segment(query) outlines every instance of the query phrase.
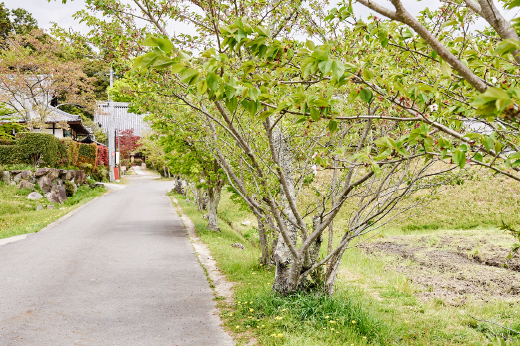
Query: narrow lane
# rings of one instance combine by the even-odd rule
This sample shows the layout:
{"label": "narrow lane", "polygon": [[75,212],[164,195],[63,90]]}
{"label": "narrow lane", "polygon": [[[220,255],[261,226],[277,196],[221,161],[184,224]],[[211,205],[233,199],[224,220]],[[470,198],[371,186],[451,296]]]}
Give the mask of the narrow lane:
{"label": "narrow lane", "polygon": [[89,205],[51,229],[29,235],[26,239],[0,246],[0,345],[126,345],[233,345],[232,339],[220,328],[211,288],[190,244],[183,226],[165,193],[171,183],[153,180],[150,176],[132,177],[132,184],[122,190],[113,192]]}

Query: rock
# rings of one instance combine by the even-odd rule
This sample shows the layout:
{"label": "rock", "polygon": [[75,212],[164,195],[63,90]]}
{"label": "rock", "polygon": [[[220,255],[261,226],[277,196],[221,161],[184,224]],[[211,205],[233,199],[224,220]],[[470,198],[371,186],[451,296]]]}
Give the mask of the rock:
{"label": "rock", "polygon": [[58,179],[60,170],[53,168],[48,170],[50,171],[47,174],[48,177],[52,180]]}
{"label": "rock", "polygon": [[33,172],[28,170],[24,170],[21,172],[22,178],[22,179],[27,180],[28,180],[33,176]]}
{"label": "rock", "polygon": [[246,248],[240,243],[233,243],[235,244],[231,244],[231,246],[242,250]]}
{"label": "rock", "polygon": [[47,209],[55,209],[55,206],[53,205],[47,205]]}
{"label": "rock", "polygon": [[50,170],[49,168],[38,168],[35,173],[35,176],[38,177],[42,176],[47,174]]}
{"label": "rock", "polygon": [[30,189],[34,189],[35,185],[32,183],[25,180],[23,180],[20,182],[19,189],[27,188]]}
{"label": "rock", "polygon": [[63,202],[68,200],[68,199],[65,188],[64,187],[60,185],[61,186],[57,186],[57,190],[59,195],[60,200],[60,204],[64,203]]}
{"label": "rock", "polygon": [[204,214],[203,217],[205,219],[209,219],[209,215],[208,214]]}
{"label": "rock", "polygon": [[75,172],[75,183],[79,186],[83,184],[85,182],[86,176],[85,172],[82,170]]}
{"label": "rock", "polygon": [[68,171],[63,169],[60,169],[59,172],[59,177],[60,179],[64,179],[64,180],[66,179],[66,175]]}
{"label": "rock", "polygon": [[10,176],[11,176],[9,171],[3,171],[0,178],[2,179],[0,180],[6,184],[9,184],[10,182]]}
{"label": "rock", "polygon": [[52,190],[52,191],[46,194],[45,195],[45,196],[49,202],[54,203],[61,204],[60,199],[60,195],[58,191],[56,190]]}
{"label": "rock", "polygon": [[38,179],[38,185],[42,191],[46,194],[50,192],[53,186],[52,181],[48,176],[43,176]]}
{"label": "rock", "polygon": [[22,173],[18,173],[18,175],[17,173],[13,179],[13,180],[17,185],[22,179]]}
{"label": "rock", "polygon": [[241,223],[243,226],[247,226],[251,225],[251,221],[247,220],[248,221],[245,221]]}
{"label": "rock", "polygon": [[42,205],[38,205],[36,208],[37,212],[38,211],[43,209],[43,206]]}
{"label": "rock", "polygon": [[11,176],[12,174],[13,176],[18,174],[22,172],[21,170],[12,170],[11,172]]}
{"label": "rock", "polygon": [[186,201],[186,202],[190,202],[190,200],[187,196]]}
{"label": "rock", "polygon": [[31,193],[27,196],[28,199],[33,200],[38,200],[44,197],[39,193],[37,192],[33,192]]}
{"label": "rock", "polygon": [[69,181],[75,178],[75,171],[73,170],[68,170],[70,171],[66,171],[66,173],[64,177],[63,178],[64,180]]}

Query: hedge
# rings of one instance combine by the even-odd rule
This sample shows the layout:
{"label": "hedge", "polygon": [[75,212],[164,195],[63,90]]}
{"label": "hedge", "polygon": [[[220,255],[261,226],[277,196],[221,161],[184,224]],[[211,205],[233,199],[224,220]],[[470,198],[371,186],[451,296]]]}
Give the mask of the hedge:
{"label": "hedge", "polygon": [[0,164],[24,164],[29,162],[28,158],[25,152],[26,147],[15,145],[0,145]]}
{"label": "hedge", "polygon": [[97,165],[100,166],[106,166],[108,167],[109,162],[108,148],[100,145],[99,147],[98,145],[98,152]]}
{"label": "hedge", "polygon": [[79,144],[70,138],[65,138],[60,140],[59,147],[59,153],[58,164],[65,166],[75,166],[77,163],[78,156]]}
{"label": "hedge", "polygon": [[59,140],[53,134],[35,133],[27,132],[29,133],[18,133],[16,136],[17,145],[24,147],[25,151],[24,155],[26,156],[27,163],[37,165],[38,163],[42,166],[55,167],[57,166]]}
{"label": "hedge", "polygon": [[5,145],[14,145],[16,144],[15,140],[11,139],[0,138],[0,145],[4,146]]}
{"label": "hedge", "polygon": [[77,162],[78,165],[82,163],[88,164],[92,165],[93,168],[95,168],[97,164],[97,159],[98,147],[96,143],[93,143],[89,144],[79,144],[79,148]]}

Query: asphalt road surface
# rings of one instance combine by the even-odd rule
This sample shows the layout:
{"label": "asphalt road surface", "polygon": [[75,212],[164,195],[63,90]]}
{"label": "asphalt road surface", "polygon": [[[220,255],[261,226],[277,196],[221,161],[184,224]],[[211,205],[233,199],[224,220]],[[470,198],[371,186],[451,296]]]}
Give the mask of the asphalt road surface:
{"label": "asphalt road surface", "polygon": [[152,180],[150,176],[136,176],[128,187],[100,198],[55,226],[21,240],[0,246],[0,346],[21,345],[119,345],[123,346],[142,345],[210,345],[225,346],[234,344],[231,338],[220,326],[211,288],[187,238],[186,231],[165,192],[173,183]]}

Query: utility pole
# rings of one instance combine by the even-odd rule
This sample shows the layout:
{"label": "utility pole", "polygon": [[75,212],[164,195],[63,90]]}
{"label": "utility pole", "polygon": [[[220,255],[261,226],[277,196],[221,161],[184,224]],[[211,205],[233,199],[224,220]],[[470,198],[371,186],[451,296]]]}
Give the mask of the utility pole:
{"label": "utility pole", "polygon": [[[109,150],[109,179],[112,183],[115,179],[114,175],[115,159],[115,152],[114,133],[113,110],[112,98],[109,93],[108,112],[110,113],[108,114],[109,118],[108,140]],[[113,69],[111,65],[110,70],[110,87],[113,88]]]}

